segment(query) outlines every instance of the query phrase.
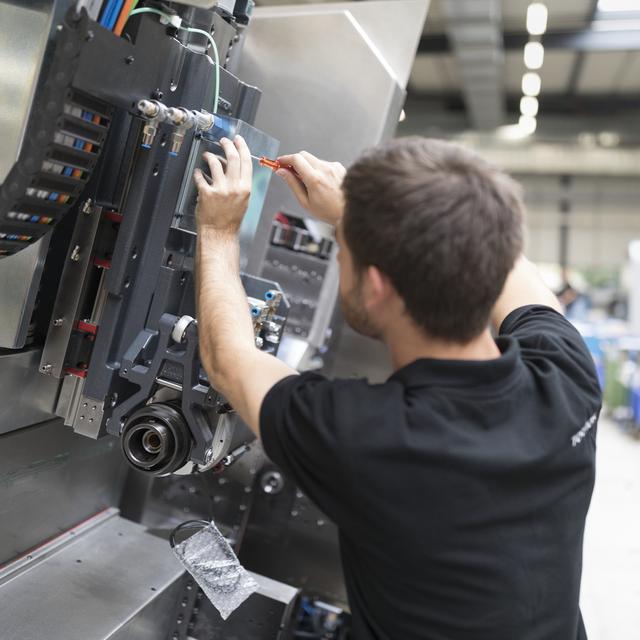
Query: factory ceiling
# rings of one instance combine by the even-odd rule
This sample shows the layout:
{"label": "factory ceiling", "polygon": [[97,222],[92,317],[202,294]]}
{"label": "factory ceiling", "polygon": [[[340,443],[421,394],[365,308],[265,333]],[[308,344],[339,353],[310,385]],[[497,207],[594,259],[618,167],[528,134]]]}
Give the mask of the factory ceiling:
{"label": "factory ceiling", "polygon": [[[487,129],[519,119],[523,94],[523,77],[528,71],[538,74],[541,80],[539,92],[533,91],[540,114],[581,117],[633,115],[640,112],[640,2],[632,0],[546,0],[548,15],[544,34],[530,35],[527,26],[527,9],[533,0],[431,0],[427,21],[409,83],[409,102],[422,103],[448,111],[466,114],[469,127],[477,129]],[[540,43],[544,50],[543,64],[538,68],[528,69],[525,63],[525,46],[531,42]],[[258,0],[258,5],[292,4],[285,0]]]}

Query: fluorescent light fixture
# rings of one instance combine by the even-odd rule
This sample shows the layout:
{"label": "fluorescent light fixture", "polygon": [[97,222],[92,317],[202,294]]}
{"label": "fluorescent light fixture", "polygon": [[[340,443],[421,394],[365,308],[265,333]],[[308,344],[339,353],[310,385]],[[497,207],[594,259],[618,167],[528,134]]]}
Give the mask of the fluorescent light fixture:
{"label": "fluorescent light fixture", "polygon": [[496,135],[497,139],[510,142],[520,141],[528,137],[527,133],[523,131],[521,127],[518,124],[502,125],[496,129]]}
{"label": "fluorescent light fixture", "polygon": [[605,12],[631,12],[640,10],[637,0],[599,0],[597,7],[598,11]]}
{"label": "fluorescent light fixture", "polygon": [[540,76],[536,73],[532,72],[528,72],[523,75],[522,80],[522,91],[526,96],[530,96],[535,97],[539,95],[541,88],[541,80]]}
{"label": "fluorescent light fixture", "polygon": [[526,24],[527,30],[531,35],[541,35],[545,33],[547,26],[548,11],[546,6],[541,3],[531,3],[527,10]]}
{"label": "fluorescent light fixture", "polygon": [[601,146],[609,148],[618,146],[620,143],[620,136],[617,132],[611,131],[602,131],[598,136],[598,141]]}
{"label": "fluorescent light fixture", "polygon": [[525,96],[521,98],[520,104],[520,108],[521,114],[525,116],[534,117],[538,114],[539,107],[538,98],[529,96]]}
{"label": "fluorescent light fixture", "polygon": [[537,125],[537,121],[535,117],[530,116],[522,115],[519,119],[518,125],[524,135],[532,135],[536,131]]}
{"label": "fluorescent light fixture", "polygon": [[528,69],[535,70],[539,69],[542,67],[544,59],[544,46],[539,42],[529,42],[525,45],[524,52],[524,59],[525,65]]}

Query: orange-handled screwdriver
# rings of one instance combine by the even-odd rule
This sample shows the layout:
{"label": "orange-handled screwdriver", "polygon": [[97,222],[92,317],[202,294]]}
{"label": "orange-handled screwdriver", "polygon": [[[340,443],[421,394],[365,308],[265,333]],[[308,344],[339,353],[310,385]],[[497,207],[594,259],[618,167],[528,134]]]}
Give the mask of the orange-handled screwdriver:
{"label": "orange-handled screwdriver", "polygon": [[292,165],[288,165],[282,164],[279,160],[275,159],[271,159],[266,157],[261,157],[251,156],[258,161],[261,166],[270,168],[274,172],[275,172],[281,169],[285,169],[291,171],[294,175],[298,176],[296,171]]}

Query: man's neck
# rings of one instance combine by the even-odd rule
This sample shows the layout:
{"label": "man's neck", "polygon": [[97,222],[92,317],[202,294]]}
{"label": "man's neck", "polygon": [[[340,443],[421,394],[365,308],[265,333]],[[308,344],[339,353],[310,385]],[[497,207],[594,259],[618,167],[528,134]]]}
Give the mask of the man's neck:
{"label": "man's neck", "polygon": [[488,328],[467,344],[461,344],[428,338],[420,331],[414,327],[405,327],[400,332],[397,327],[384,336],[384,340],[390,352],[394,372],[416,360],[424,358],[447,360],[486,360],[495,359],[500,356],[500,352]]}

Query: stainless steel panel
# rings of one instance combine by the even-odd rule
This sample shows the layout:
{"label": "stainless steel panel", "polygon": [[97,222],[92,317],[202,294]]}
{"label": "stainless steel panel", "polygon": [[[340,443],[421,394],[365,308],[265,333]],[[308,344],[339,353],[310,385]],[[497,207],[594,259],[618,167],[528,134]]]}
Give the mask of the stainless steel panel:
{"label": "stainless steel panel", "polygon": [[[0,352],[0,434],[15,430],[53,418],[60,381],[41,375],[38,371],[40,359],[40,350],[32,349],[19,352]],[[3,448],[0,444],[0,460],[2,457]],[[22,252],[13,257],[26,253]]]}
{"label": "stainless steel panel", "polygon": [[62,378],[65,357],[74,323],[78,316],[83,293],[91,264],[94,242],[102,214],[102,207],[95,206],[87,199],[80,208],[80,212],[77,217],[60,280],[58,293],[53,310],[45,344],[43,349],[40,370],[47,375],[57,378]]}
{"label": "stainless steel panel", "polygon": [[[393,2],[361,2],[261,8],[256,9],[246,38],[239,73],[248,82],[261,87],[264,91],[256,121],[256,126],[279,138],[283,152],[297,151],[303,148],[320,157],[349,164],[366,148],[393,134],[404,97],[404,91],[429,3],[417,0],[397,0]],[[306,215],[283,182],[275,179],[268,192],[258,237],[268,238],[272,217],[278,210],[300,216]],[[311,343],[321,345],[335,304],[337,284],[335,276],[326,277],[317,316],[311,331]],[[248,266],[249,272],[257,272],[264,261],[267,249],[266,242],[262,251],[256,251]]]}
{"label": "stainless steel panel", "polygon": [[106,508],[119,505],[126,467],[115,438],[107,438],[96,442],[75,434],[58,419],[19,430],[0,437],[0,564],[10,561],[36,546],[81,522]]}
{"label": "stainless steel panel", "polygon": [[23,347],[26,342],[31,318],[50,239],[49,234],[33,244],[13,255],[3,258],[0,262],[0,348],[18,349]]}
{"label": "stainless steel panel", "polygon": [[291,638],[290,631],[291,620],[299,593],[298,589],[258,574],[249,572],[259,585],[258,591],[253,594],[232,613],[227,620],[223,621],[211,603],[205,599],[201,602],[192,635],[200,640],[204,640],[218,638],[232,640],[283,640]]}
{"label": "stainless steel panel", "polygon": [[37,86],[42,60],[49,36],[54,1],[33,0],[21,2],[0,1],[0,139],[2,143],[0,150],[0,184],[4,181],[8,173],[19,154],[34,94]]}
{"label": "stainless steel panel", "polygon": [[76,538],[41,562],[37,562],[0,585],[0,622],[3,640],[122,640],[126,638],[165,638],[173,622],[173,599],[177,597],[184,571],[166,542],[147,533],[143,527],[116,516]]}

